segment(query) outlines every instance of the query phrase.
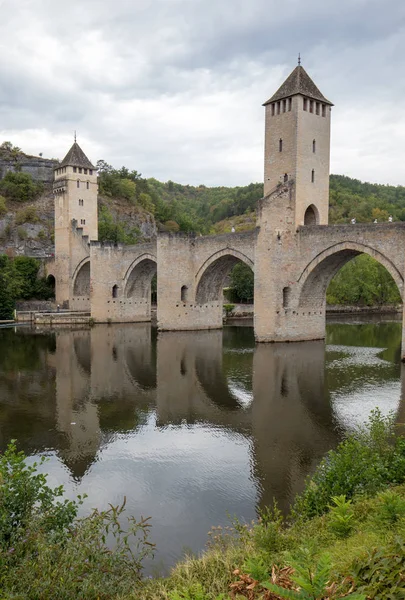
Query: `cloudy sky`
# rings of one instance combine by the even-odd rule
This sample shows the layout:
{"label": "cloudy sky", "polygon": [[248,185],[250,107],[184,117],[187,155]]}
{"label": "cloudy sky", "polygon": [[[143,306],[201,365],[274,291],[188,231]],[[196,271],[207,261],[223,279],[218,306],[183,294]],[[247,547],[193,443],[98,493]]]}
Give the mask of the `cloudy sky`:
{"label": "cloudy sky", "polygon": [[123,164],[149,177],[193,184],[236,185],[263,180],[263,102],[269,98],[296,65],[298,51],[302,56],[302,63],[324,95],[333,102],[331,171],[369,181],[405,185],[405,0],[97,0],[0,0],[0,141],[8,140],[30,153],[62,158],[72,143],[75,128],[79,143],[93,161],[101,158],[119,168]]}

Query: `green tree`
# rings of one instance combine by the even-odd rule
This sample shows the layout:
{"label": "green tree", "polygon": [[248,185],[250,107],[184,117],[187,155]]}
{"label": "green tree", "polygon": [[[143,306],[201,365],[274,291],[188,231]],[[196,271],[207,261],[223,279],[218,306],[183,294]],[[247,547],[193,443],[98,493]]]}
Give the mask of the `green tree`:
{"label": "green tree", "polygon": [[344,266],[331,281],[327,290],[327,303],[332,304],[361,305],[372,306],[376,305],[381,306],[388,303],[395,304],[401,302],[399,291],[392,277],[385,267],[379,263],[369,255],[363,254],[353,259]]}
{"label": "green tree", "polygon": [[23,202],[35,200],[43,191],[43,184],[34,181],[30,174],[25,173],[8,171],[0,183],[0,193],[4,195],[8,199],[18,202]]}
{"label": "green tree", "polygon": [[251,302],[254,297],[254,275],[252,269],[244,263],[240,262],[233,268],[230,274],[231,287],[236,298],[236,300],[243,302]]}

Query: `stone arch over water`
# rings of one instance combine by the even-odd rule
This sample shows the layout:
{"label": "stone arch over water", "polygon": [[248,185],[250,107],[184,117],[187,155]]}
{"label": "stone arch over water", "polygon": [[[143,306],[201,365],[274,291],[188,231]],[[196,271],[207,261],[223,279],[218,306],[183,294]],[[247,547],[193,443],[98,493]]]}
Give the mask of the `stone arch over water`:
{"label": "stone arch over water", "polygon": [[196,302],[199,304],[205,304],[209,302],[216,302],[222,299],[222,291],[224,287],[226,279],[232,269],[239,261],[247,264],[253,271],[254,267],[254,263],[248,256],[234,249],[224,249],[211,256],[202,266],[199,270],[196,276]]}
{"label": "stone arch over water", "polygon": [[152,280],[157,271],[157,264],[156,257],[148,254],[144,254],[136,259],[129,268],[125,276],[124,281],[125,297],[140,300],[150,301],[151,297],[151,286]]}
{"label": "stone arch over water", "polygon": [[301,285],[299,297],[299,307],[316,309],[324,307],[326,292],[329,284],[333,278],[344,265],[355,257],[364,253],[369,255],[386,268],[397,285],[401,297],[403,297],[403,292],[404,282],[403,277],[394,264],[380,252],[368,246],[354,242],[346,242],[329,247],[323,251],[309,263],[302,273],[298,281]]}

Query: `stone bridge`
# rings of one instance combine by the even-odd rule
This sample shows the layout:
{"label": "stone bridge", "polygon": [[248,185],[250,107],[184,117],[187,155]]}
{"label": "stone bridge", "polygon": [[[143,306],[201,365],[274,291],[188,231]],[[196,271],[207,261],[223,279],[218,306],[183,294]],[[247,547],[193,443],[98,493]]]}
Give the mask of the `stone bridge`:
{"label": "stone bridge", "polygon": [[223,289],[228,275],[236,262],[242,262],[253,268],[255,280],[254,324],[256,340],[260,342],[298,341],[320,339],[325,335],[326,290],[332,278],[345,263],[361,253],[368,253],[390,272],[403,298],[405,262],[405,223],[342,225],[296,225],[290,215],[295,185],[291,182],[276,189],[260,202],[257,213],[257,227],[253,231],[204,237],[191,235],[160,233],[156,241],[133,246],[89,241],[80,228],[72,226],[72,251],[70,255],[70,294],[69,307],[73,310],[89,310],[96,322],[141,322],[151,320],[151,284],[153,276],[157,273],[157,317],[159,330],[192,330],[221,328],[223,319]]}

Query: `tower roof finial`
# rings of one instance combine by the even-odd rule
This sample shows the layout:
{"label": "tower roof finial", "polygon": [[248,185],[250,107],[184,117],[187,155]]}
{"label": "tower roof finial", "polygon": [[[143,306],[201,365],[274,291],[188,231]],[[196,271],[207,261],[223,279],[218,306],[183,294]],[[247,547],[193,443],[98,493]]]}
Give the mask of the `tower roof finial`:
{"label": "tower roof finial", "polygon": [[301,64],[301,61],[300,52],[298,55],[298,66],[302,65]]}
{"label": "tower roof finial", "polygon": [[76,130],[74,132],[74,141],[76,144],[77,139]]}

